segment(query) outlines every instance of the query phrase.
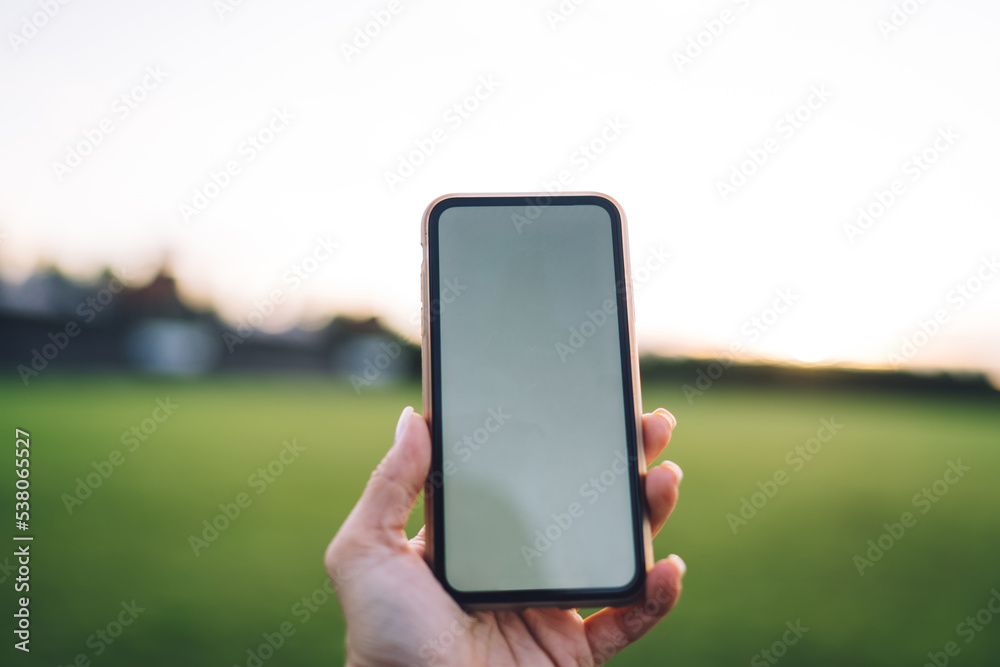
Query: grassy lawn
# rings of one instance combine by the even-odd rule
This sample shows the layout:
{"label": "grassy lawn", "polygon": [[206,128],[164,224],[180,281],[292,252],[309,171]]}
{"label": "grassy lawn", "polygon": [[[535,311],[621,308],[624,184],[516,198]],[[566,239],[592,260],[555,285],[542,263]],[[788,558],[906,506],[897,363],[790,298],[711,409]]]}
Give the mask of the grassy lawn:
{"label": "grassy lawn", "polygon": [[[418,386],[365,390],[359,397],[349,386],[316,379],[233,378],[181,381],[51,376],[26,387],[0,383],[0,412],[12,446],[14,426],[30,431],[32,446],[32,659],[3,664],[69,665],[82,652],[96,665],[246,665],[248,651],[286,622],[296,631],[265,665],[341,664],[344,628],[339,606],[333,598],[310,609],[300,603],[323,585],[322,552],[388,445],[401,407],[421,404]],[[680,421],[668,454],[686,470],[680,504],[655,545],[658,556],[679,552],[689,565],[682,602],[668,620],[613,665],[730,665],[751,663],[755,654],[781,640],[788,622],[810,629],[779,658],[782,665],[921,665],[952,640],[961,651],[950,665],[1000,664],[1000,619],[961,634],[958,625],[987,606],[992,590],[1000,588],[1000,396],[959,396],[729,388],[724,379],[690,406],[677,387],[651,385],[644,388],[645,409],[668,406]],[[189,538],[241,497],[240,515],[196,553]],[[110,645],[96,636],[133,600],[143,610]],[[69,510],[64,500],[89,473],[112,472]],[[274,477],[256,473],[277,458],[285,442],[298,446],[297,457]],[[858,561],[879,538],[891,547],[859,573]],[[176,405],[162,424],[153,420],[157,399]],[[913,516],[898,538],[886,533],[905,512]],[[736,522],[743,498],[760,506]],[[13,575],[0,573],[9,601]],[[841,426],[834,432],[820,429],[823,419]],[[944,475],[958,461],[968,471]],[[812,438],[813,453],[796,454]],[[126,434],[135,426],[145,440]],[[927,487],[931,497],[913,499]]]}

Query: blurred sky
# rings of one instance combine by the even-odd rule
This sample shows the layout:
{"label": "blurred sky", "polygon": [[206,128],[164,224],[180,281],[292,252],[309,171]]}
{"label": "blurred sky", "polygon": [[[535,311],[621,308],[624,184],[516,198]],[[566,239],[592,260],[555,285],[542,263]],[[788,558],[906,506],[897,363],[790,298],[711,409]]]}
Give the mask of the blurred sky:
{"label": "blurred sky", "polygon": [[[667,252],[667,263],[644,277],[635,292],[640,346],[674,354],[714,354],[740,344],[742,357],[884,365],[895,352],[906,366],[986,369],[1000,375],[1000,274],[993,278],[988,260],[1000,253],[1000,166],[1000,4],[990,0],[807,3],[788,0],[613,2],[609,0],[483,3],[436,0],[357,2],[181,0],[160,3],[113,0],[71,3],[6,1],[0,13],[0,271],[15,280],[46,261],[84,279],[106,264],[138,281],[166,256],[190,302],[214,306],[236,323],[276,288],[286,297],[266,328],[277,329],[334,312],[381,315],[410,338],[419,337],[419,223],[424,207],[447,192],[538,191],[564,173],[565,189],[605,191],[621,202],[629,219],[635,268]],[[413,173],[390,187],[385,176],[428,141],[435,147]],[[762,164],[724,199],[718,186],[754,154]],[[862,207],[877,209],[879,191],[887,210],[859,234],[846,231]],[[774,320],[768,310],[783,289],[793,294],[792,306]],[[182,213],[206,187],[214,196],[196,216]],[[217,191],[209,184],[231,161],[240,169]],[[287,273],[303,263],[316,269],[296,282]],[[78,166],[60,169],[83,142]],[[911,160],[925,152],[934,162],[921,167]],[[338,245],[331,258],[316,239]]]}

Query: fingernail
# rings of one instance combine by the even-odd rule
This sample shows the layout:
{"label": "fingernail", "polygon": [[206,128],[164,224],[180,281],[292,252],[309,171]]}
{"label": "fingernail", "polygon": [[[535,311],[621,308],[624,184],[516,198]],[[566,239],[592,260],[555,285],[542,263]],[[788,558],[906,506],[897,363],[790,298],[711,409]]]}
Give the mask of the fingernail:
{"label": "fingernail", "polygon": [[410,415],[414,412],[413,406],[406,406],[403,410],[398,421],[395,431],[393,444],[397,443],[400,439],[404,431]]}
{"label": "fingernail", "polygon": [[682,578],[686,573],[686,564],[680,556],[676,554],[672,554],[668,556],[668,560],[673,562],[677,568]]}
{"label": "fingernail", "polygon": [[671,461],[667,460],[661,463],[660,465],[670,470],[674,475],[676,480],[676,484],[679,485],[683,478],[683,472],[681,468],[675,463]]}
{"label": "fingernail", "polygon": [[670,425],[672,430],[676,428],[677,422],[676,418],[667,410],[661,407],[655,410],[654,414],[658,415],[665,419]]}

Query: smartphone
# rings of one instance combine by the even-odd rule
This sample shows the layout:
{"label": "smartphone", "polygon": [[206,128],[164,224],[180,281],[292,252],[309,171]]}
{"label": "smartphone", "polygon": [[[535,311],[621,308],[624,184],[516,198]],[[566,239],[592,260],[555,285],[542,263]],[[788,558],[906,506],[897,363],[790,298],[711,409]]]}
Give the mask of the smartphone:
{"label": "smartphone", "polygon": [[653,555],[643,489],[644,471],[639,380],[625,215],[616,201],[598,193],[450,194],[431,202],[423,217],[422,318],[423,407],[432,435],[432,465],[425,488],[426,558],[445,589],[465,608],[570,607],[626,604],[640,596]]}

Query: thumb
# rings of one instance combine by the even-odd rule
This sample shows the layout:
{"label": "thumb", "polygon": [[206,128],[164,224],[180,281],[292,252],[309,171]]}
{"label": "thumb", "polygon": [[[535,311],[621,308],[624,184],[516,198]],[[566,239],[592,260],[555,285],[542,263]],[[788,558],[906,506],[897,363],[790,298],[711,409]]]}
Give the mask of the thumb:
{"label": "thumb", "polygon": [[413,408],[408,406],[403,411],[398,421],[392,446],[373,473],[354,511],[359,529],[373,532],[380,537],[400,537],[418,495],[422,489],[429,471],[431,455],[431,447],[429,430],[424,419],[414,413]]}

